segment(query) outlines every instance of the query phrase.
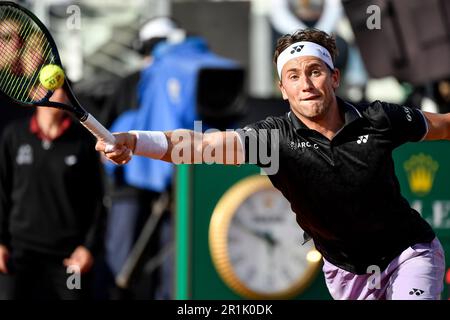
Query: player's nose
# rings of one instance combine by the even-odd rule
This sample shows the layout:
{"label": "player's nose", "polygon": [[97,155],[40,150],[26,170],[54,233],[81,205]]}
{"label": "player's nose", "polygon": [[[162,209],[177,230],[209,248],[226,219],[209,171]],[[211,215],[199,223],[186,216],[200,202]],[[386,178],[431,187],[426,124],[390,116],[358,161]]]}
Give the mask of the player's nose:
{"label": "player's nose", "polygon": [[310,91],[314,89],[314,86],[311,80],[308,76],[305,75],[301,75],[299,79],[299,85],[301,90],[306,92]]}

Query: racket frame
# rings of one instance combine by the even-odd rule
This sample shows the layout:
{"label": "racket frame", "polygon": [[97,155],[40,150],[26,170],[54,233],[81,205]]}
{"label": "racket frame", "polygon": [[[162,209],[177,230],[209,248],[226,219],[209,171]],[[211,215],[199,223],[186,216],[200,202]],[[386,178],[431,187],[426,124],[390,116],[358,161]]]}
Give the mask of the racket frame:
{"label": "racket frame", "polygon": [[[50,101],[49,100],[54,91],[49,90],[49,93],[42,100],[29,103],[17,100],[0,90],[0,95],[6,100],[23,107],[35,107],[42,106],[58,108],[70,112],[98,139],[102,140],[110,144],[114,144],[115,139],[110,132],[106,129],[91,115],[81,106],[66,78],[65,79],[62,87],[64,90],[71,105]],[[41,32],[43,32],[50,45],[54,60],[53,64],[58,65],[64,71],[55,41],[46,27],[39,19],[37,16],[27,9],[11,1],[1,1],[0,6],[10,6],[25,13],[39,28]]]}

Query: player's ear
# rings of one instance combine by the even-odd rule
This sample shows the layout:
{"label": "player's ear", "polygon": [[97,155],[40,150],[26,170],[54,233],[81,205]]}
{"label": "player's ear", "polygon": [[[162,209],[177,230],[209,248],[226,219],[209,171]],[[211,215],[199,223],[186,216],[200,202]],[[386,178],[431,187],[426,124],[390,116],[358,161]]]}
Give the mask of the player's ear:
{"label": "player's ear", "polygon": [[339,86],[340,82],[340,70],[337,68],[336,68],[331,72],[331,76],[332,86],[335,91]]}
{"label": "player's ear", "polygon": [[285,89],[283,85],[281,79],[278,83],[278,86],[282,94],[282,96],[284,100],[288,100],[288,97]]}

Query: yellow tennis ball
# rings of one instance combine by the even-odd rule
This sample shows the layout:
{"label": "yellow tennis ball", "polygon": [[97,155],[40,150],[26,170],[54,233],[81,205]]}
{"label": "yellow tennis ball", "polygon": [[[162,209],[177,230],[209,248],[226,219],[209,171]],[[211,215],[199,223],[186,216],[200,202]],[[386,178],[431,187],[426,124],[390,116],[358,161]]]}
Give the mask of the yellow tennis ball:
{"label": "yellow tennis ball", "polygon": [[59,65],[50,64],[43,67],[40,72],[39,77],[40,82],[43,86],[45,88],[48,90],[55,90],[61,87],[64,83],[65,76],[64,72],[61,67],[57,66]]}

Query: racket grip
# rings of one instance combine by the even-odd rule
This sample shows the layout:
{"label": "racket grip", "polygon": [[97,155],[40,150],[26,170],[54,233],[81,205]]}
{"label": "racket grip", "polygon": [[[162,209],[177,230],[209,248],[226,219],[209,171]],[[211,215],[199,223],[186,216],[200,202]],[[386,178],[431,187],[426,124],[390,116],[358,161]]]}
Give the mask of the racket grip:
{"label": "racket grip", "polygon": [[103,141],[107,144],[110,145],[114,145],[115,143],[115,137],[100,123],[90,114],[89,113],[87,119],[81,122],[97,139]]}

